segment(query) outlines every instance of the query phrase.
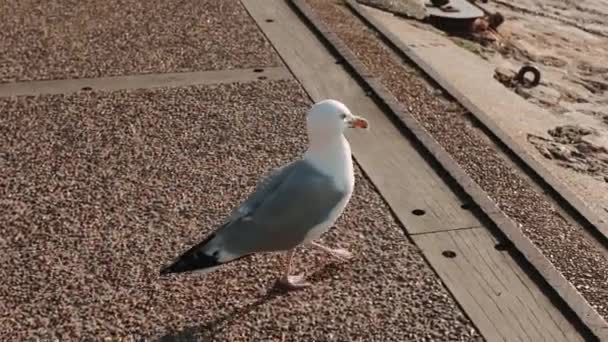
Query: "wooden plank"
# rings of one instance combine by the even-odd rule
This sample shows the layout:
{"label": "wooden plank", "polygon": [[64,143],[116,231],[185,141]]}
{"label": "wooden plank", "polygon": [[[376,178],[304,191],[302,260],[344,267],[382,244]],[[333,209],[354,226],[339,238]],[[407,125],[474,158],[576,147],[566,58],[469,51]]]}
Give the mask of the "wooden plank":
{"label": "wooden plank", "polygon": [[[485,227],[475,229],[421,234],[412,237],[447,286],[454,295],[485,338],[490,341],[583,341],[574,328],[552,304],[535,283],[521,269],[513,258],[506,251],[500,251],[495,248],[497,242]],[[446,250],[456,253],[456,257],[450,258],[443,255]]]}
{"label": "wooden plank", "polygon": [[[328,98],[334,98],[344,103],[354,112],[367,118],[370,123],[370,130],[362,132],[348,132],[347,137],[351,143],[355,158],[387,201],[392,210],[403,223],[409,234],[474,227],[481,225],[471,212],[461,208],[462,202],[419,154],[415,148],[389,120],[373,101],[363,91],[346,71],[298,18],[284,1],[276,0],[268,1],[242,0],[246,8],[311,97],[316,101]],[[424,210],[425,214],[420,216],[413,213],[415,209]]]}
{"label": "wooden plank", "polygon": [[0,97],[28,95],[51,94],[71,93],[86,90],[94,90],[111,91],[128,89],[184,86],[256,81],[261,80],[275,80],[292,78],[291,72],[283,67],[271,67],[269,68],[259,68],[224,70],[176,73],[148,74],[124,76],[59,80],[38,81],[11,83],[0,84]]}

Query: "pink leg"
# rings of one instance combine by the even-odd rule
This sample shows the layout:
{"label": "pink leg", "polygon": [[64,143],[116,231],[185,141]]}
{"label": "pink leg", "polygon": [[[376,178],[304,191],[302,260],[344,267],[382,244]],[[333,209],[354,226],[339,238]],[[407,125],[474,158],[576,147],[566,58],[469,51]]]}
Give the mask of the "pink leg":
{"label": "pink leg", "polygon": [[343,261],[347,261],[353,257],[352,253],[345,249],[332,249],[315,242],[311,242],[311,245],[331,255],[336,258],[337,258]]}
{"label": "pink leg", "polygon": [[293,257],[295,253],[295,248],[289,251],[288,251],[285,257],[285,267],[283,271],[284,272],[282,276],[279,280],[279,283],[284,286],[291,290],[300,289],[311,286],[311,284],[305,281],[303,275],[292,275],[294,276],[289,275],[291,271],[291,264]]}

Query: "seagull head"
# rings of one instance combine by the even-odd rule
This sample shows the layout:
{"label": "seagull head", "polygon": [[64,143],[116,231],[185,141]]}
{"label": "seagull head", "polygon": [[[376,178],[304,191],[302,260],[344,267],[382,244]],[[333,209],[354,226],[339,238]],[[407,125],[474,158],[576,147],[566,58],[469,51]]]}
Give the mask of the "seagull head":
{"label": "seagull head", "polygon": [[315,103],[308,112],[307,119],[307,128],[310,136],[322,136],[329,137],[342,135],[347,128],[358,128],[367,129],[369,125],[367,120],[362,117],[352,114],[348,108],[342,103],[335,100],[329,99]]}

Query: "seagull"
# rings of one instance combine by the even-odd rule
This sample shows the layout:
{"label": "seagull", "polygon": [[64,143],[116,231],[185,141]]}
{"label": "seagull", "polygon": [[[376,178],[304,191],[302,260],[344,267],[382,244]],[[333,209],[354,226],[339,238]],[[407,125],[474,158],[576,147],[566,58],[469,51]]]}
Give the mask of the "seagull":
{"label": "seagull", "polygon": [[314,241],[330,229],[346,207],[352,195],[355,182],[350,145],[344,135],[346,129],[355,128],[368,129],[368,121],[362,117],[355,115],[341,102],[329,99],[314,103],[306,114],[308,147],[302,157],[274,170],[259,182],[252,194],[230,213],[220,226],[203,240],[182,254],[171,264],[161,269],[160,275],[188,272],[209,273],[226,264],[256,253],[281,252],[284,256],[284,268],[278,282],[289,289],[298,289],[310,286],[303,275],[291,275],[291,267],[296,247],[306,245],[319,249],[340,260],[348,260],[353,256],[348,250],[330,248]]}

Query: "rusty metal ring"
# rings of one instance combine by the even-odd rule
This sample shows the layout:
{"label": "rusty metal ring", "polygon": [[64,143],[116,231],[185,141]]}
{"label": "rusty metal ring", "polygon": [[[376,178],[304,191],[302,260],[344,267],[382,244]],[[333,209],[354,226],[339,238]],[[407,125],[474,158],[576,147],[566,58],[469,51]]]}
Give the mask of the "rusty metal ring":
{"label": "rusty metal ring", "polygon": [[[539,70],[535,67],[530,65],[524,65],[519,71],[515,79],[526,88],[532,88],[536,86],[540,83],[541,74]],[[530,82],[527,81],[524,76],[528,71],[532,73],[534,77],[532,81]]]}

